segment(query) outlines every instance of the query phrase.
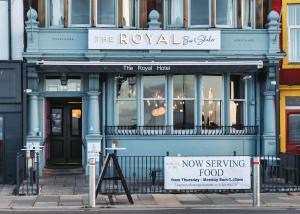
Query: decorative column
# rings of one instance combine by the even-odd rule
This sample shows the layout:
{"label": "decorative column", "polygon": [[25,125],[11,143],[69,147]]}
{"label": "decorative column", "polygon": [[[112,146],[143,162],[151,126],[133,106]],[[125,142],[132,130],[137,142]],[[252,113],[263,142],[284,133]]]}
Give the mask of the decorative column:
{"label": "decorative column", "polygon": [[[88,170],[87,166],[88,160],[88,159],[93,158],[99,163],[99,152],[101,152],[102,144],[102,136],[100,130],[100,104],[99,99],[100,91],[99,93],[100,87],[100,78],[99,74],[89,74],[89,90],[87,93],[88,100],[87,125],[87,129],[88,129],[86,137],[85,135],[86,147],[86,152],[85,150],[86,158],[86,162],[85,160],[86,166],[86,173]],[[96,167],[97,171],[100,167]],[[98,173],[100,172],[95,172]]]}
{"label": "decorative column", "polygon": [[268,31],[269,37],[269,43],[268,52],[267,56],[269,65],[265,70],[266,74],[266,79],[264,87],[264,94],[263,92],[264,99],[263,104],[264,102],[264,109],[263,125],[262,150],[262,154],[267,155],[276,155],[276,125],[275,102],[275,87],[277,83],[276,80],[276,67],[270,65],[275,65],[282,58],[280,52],[279,40],[280,26],[279,19],[279,15],[276,11],[271,11],[268,16],[268,23],[266,26]]}

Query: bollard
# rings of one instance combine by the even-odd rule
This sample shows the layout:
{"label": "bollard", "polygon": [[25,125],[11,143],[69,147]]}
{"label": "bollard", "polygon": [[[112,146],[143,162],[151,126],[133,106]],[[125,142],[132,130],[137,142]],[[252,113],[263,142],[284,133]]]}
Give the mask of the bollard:
{"label": "bollard", "polygon": [[253,207],[260,207],[260,158],[258,157],[253,157]]}
{"label": "bollard", "polygon": [[95,204],[95,200],[96,194],[95,183],[95,171],[96,163],[95,159],[89,159],[89,206],[94,207],[95,207],[96,202]]}

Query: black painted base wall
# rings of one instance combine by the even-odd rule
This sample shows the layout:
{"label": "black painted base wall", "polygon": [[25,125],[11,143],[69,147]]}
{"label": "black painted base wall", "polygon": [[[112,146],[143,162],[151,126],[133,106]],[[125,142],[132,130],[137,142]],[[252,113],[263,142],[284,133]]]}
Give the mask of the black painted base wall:
{"label": "black painted base wall", "polygon": [[23,81],[22,68],[22,62],[13,62],[1,61],[0,64],[0,114],[4,119],[4,125],[3,129],[4,133],[4,150],[3,173],[4,183],[14,184],[16,180],[15,176],[16,174],[16,153],[22,148],[23,142],[23,130],[22,97],[23,97],[22,92],[23,87],[22,86]]}

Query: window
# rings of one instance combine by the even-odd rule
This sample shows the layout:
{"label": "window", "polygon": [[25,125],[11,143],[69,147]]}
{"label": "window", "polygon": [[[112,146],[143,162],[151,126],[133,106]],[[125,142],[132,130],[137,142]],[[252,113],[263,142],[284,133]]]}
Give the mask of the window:
{"label": "window", "polygon": [[90,17],[91,9],[90,0],[71,0],[70,4],[71,4],[71,25],[74,26],[85,26],[90,25]]}
{"label": "window", "polygon": [[61,136],[63,132],[62,121],[63,116],[62,109],[60,108],[54,108],[52,109],[51,110],[51,131],[52,135],[59,136]]}
{"label": "window", "polygon": [[55,27],[63,27],[64,25],[64,0],[50,0],[49,3],[49,14],[50,16],[49,25]]}
{"label": "window", "polygon": [[169,0],[167,1],[168,19],[168,27],[183,27],[183,20],[184,16],[183,12],[184,4],[183,0]]}
{"label": "window", "polygon": [[190,0],[190,25],[191,27],[206,26],[206,27],[210,25],[210,0],[200,0],[202,1],[196,0]]}
{"label": "window", "polygon": [[222,76],[203,75],[202,78],[202,126],[210,128],[216,128],[221,125],[221,119],[222,101],[223,83]]}
{"label": "window", "polygon": [[242,77],[243,76],[237,75],[232,75],[230,78],[230,126],[232,126],[236,128],[243,128],[243,127],[245,123],[244,117],[245,113],[244,111],[245,107],[245,82]]}
{"label": "window", "polygon": [[116,1],[114,0],[97,0],[97,25],[108,26],[116,26]]}
{"label": "window", "polygon": [[144,114],[144,125],[147,126],[161,126],[165,125],[166,106],[165,99],[165,76],[144,76],[143,79],[143,92]]}
{"label": "window", "polygon": [[81,79],[66,79],[66,82],[64,82],[60,79],[46,79],[45,82],[45,90],[50,92],[65,91],[81,91]]}
{"label": "window", "polygon": [[289,125],[288,123],[289,128],[288,133],[288,142],[291,144],[299,144],[300,142],[300,114],[289,114],[288,117]]}
{"label": "window", "polygon": [[3,181],[3,177],[4,169],[3,171],[4,163],[4,120],[3,116],[0,115],[0,183],[4,182]]}
{"label": "window", "polygon": [[71,135],[74,136],[80,136],[81,134],[81,124],[82,124],[81,120],[82,114],[81,109],[72,109],[71,112]]}
{"label": "window", "polygon": [[300,4],[295,4],[293,5],[289,5],[288,8],[288,42],[289,46],[288,53],[289,62],[293,63],[294,62],[300,63],[300,16]]}
{"label": "window", "polygon": [[137,27],[136,26],[136,15],[135,13],[136,9],[135,0],[121,0],[121,14],[118,15],[121,17],[121,26],[125,28]]}
{"label": "window", "polygon": [[254,23],[253,24],[254,16],[254,0],[240,0],[241,2],[241,13],[242,11],[241,17],[242,15],[241,23],[243,28],[249,28],[253,27]]}
{"label": "window", "polygon": [[233,27],[233,0],[216,0],[216,26],[225,27]]}
{"label": "window", "polygon": [[195,79],[194,75],[175,75],[173,81],[173,119],[174,129],[193,129],[194,127],[194,112],[195,92],[195,82],[194,84]]}
{"label": "window", "polygon": [[117,103],[117,124],[120,126],[136,126],[137,124],[137,120],[136,99],[136,77],[134,76],[124,76],[126,77],[116,78],[116,89],[117,95],[116,93]]}

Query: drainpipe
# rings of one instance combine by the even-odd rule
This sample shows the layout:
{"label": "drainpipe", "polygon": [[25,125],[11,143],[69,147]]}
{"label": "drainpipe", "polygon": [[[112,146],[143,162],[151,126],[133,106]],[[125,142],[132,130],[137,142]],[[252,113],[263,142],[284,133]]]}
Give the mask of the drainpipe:
{"label": "drainpipe", "polygon": [[11,36],[11,0],[8,0],[8,37],[9,51],[8,49],[9,53],[9,60],[12,60],[12,51]]}
{"label": "drainpipe", "polygon": [[279,84],[280,86],[279,79],[279,67],[278,63],[276,63],[275,68],[276,81],[275,92],[275,103],[276,121],[276,154],[279,155],[280,151],[280,95]]}

